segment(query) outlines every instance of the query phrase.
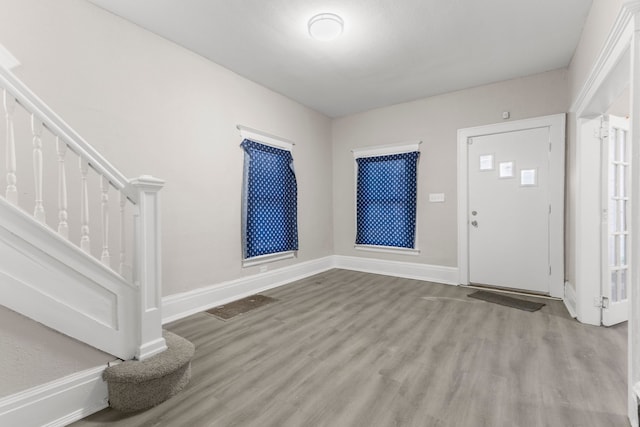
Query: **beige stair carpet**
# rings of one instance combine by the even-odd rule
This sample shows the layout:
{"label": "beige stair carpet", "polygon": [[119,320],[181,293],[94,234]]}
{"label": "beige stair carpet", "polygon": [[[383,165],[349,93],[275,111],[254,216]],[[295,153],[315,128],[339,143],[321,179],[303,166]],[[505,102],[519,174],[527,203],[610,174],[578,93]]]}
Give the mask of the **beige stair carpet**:
{"label": "beige stair carpet", "polygon": [[167,350],[143,361],[132,360],[106,369],[103,374],[103,379],[108,383],[109,403],[112,408],[125,412],[139,411],[158,405],[181,391],[188,383],[191,377],[191,363],[196,347],[189,341],[168,331],[164,331],[163,335],[167,344]]}

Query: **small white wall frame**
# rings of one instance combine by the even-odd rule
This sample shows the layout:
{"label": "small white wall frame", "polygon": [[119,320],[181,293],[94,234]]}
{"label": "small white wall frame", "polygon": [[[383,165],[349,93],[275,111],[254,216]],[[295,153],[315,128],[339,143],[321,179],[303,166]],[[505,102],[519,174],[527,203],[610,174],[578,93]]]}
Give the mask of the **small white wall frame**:
{"label": "small white wall frame", "polygon": [[550,159],[550,180],[551,184],[550,202],[551,206],[550,221],[550,263],[551,269],[550,282],[550,296],[561,298],[564,294],[564,205],[565,135],[565,114],[560,114],[463,129],[458,130],[458,261],[459,283],[464,285],[469,284],[468,221],[468,139],[474,137],[521,130],[546,127],[550,128],[550,141],[552,149]]}

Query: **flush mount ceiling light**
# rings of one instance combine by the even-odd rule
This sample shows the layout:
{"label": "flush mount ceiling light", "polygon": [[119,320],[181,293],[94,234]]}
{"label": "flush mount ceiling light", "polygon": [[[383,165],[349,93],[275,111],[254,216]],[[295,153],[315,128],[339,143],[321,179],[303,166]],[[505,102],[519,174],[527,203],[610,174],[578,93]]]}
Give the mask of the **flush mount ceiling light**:
{"label": "flush mount ceiling light", "polygon": [[311,37],[317,40],[326,41],[332,40],[338,37],[342,33],[344,24],[343,19],[338,15],[330,13],[323,13],[313,16],[308,23],[308,30]]}

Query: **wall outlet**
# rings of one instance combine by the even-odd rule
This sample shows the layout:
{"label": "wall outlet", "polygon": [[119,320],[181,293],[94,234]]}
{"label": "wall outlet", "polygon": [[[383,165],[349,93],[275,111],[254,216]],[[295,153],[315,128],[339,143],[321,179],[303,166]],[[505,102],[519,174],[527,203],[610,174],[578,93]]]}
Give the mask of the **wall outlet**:
{"label": "wall outlet", "polygon": [[429,193],[429,202],[444,202],[445,200],[445,194],[443,193]]}

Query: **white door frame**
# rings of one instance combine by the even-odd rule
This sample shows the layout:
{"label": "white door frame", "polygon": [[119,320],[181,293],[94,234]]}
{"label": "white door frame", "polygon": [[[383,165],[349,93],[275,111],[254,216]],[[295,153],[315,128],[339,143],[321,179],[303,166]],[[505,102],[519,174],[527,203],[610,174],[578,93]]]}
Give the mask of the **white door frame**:
{"label": "white door frame", "polygon": [[549,127],[551,148],[549,176],[550,188],[549,200],[551,207],[549,229],[549,253],[551,270],[549,286],[551,296],[562,297],[564,292],[564,183],[565,157],[565,114],[553,115],[462,129],[458,129],[458,260],[459,284],[469,284],[468,201],[468,139],[473,137],[545,127]]}
{"label": "white door frame", "polygon": [[[615,99],[620,90],[630,82],[630,108],[631,118],[629,139],[632,146],[631,162],[635,165],[640,164],[640,65],[640,0],[627,0],[623,4],[606,41],[584,84],[573,103],[570,110],[573,114],[576,134],[576,163],[578,170],[575,176],[580,176],[581,122],[590,117],[604,113]],[[631,280],[629,292],[630,305],[628,332],[628,417],[633,427],[638,427],[638,402],[636,390],[640,390],[640,337],[637,332],[640,328],[640,279],[640,265],[636,254],[640,254],[640,199],[640,167],[632,167],[631,192],[632,205],[630,265],[631,271]],[[601,214],[582,209],[579,188],[575,195],[576,228],[574,245],[576,250],[576,300],[578,313],[586,320],[597,315],[599,320],[599,309],[593,307],[593,300],[589,301],[594,289],[587,283],[581,283],[582,275],[591,260],[593,248],[581,248],[581,237],[586,233],[593,233],[591,229],[585,229],[585,225],[591,223],[592,216]]]}
{"label": "white door frame", "polygon": [[[574,283],[570,284],[575,290],[575,311],[579,322],[594,325],[601,325],[601,309],[597,303],[601,296],[601,245],[600,236],[601,212],[600,191],[601,181],[599,172],[601,168],[600,155],[600,140],[591,134],[584,134],[583,126],[595,117],[605,114],[609,107],[629,83],[632,67],[631,51],[636,27],[631,11],[623,7],[604,47],[586,82],[570,109],[570,113],[575,116],[575,130],[576,136],[573,204],[575,212],[572,216],[575,223],[575,232],[573,236],[575,267]],[[632,114],[630,137],[631,147],[636,147],[637,141]],[[630,257],[635,251],[634,237],[635,218],[631,219],[631,244]],[[638,212],[633,200],[636,196],[633,183],[638,181],[632,176],[632,212]],[[632,273],[631,288],[634,288],[633,267],[632,261],[631,269]],[[640,9],[640,0],[636,4]],[[637,169],[632,168],[632,174]]]}

